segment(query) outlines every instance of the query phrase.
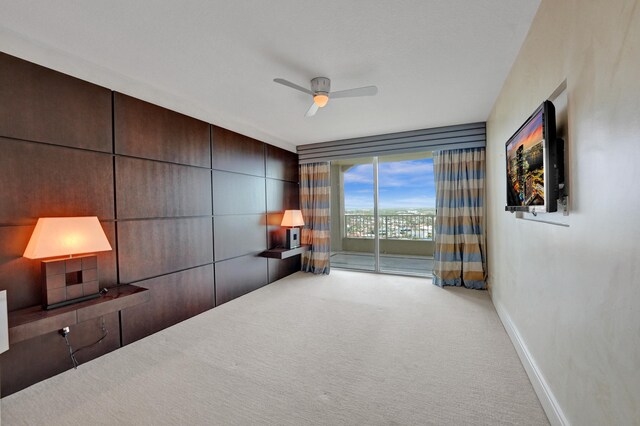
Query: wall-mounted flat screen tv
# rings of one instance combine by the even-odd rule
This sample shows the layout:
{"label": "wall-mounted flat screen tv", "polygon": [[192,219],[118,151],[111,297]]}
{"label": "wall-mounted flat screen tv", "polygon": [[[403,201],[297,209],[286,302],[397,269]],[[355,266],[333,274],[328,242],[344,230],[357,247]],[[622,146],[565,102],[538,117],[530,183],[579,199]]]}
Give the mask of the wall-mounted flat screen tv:
{"label": "wall-mounted flat screen tv", "polygon": [[563,144],[556,139],[555,107],[550,101],[544,101],[506,143],[507,195],[507,203],[505,210],[509,211],[542,212],[556,212],[559,193],[558,149]]}

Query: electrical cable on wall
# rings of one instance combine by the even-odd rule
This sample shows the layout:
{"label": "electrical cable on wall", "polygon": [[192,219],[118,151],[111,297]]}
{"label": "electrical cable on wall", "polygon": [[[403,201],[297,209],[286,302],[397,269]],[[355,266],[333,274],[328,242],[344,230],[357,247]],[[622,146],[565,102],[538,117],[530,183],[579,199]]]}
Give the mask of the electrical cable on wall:
{"label": "electrical cable on wall", "polygon": [[83,350],[88,349],[102,342],[107,336],[109,332],[107,328],[103,316],[101,319],[101,324],[102,336],[96,341],[88,345],[83,346],[75,350],[74,351],[67,337],[70,331],[68,327],[66,327],[60,331],[60,333],[64,339],[67,346],[69,350],[69,354],[73,364],[73,368],[77,369],[79,362],[77,361],[76,354]]}
{"label": "electrical cable on wall", "polygon": [[73,368],[77,370],[78,363],[74,355],[73,349],[72,348],[67,337],[68,331],[66,332],[62,332],[62,335],[69,350],[69,354],[73,364]]}

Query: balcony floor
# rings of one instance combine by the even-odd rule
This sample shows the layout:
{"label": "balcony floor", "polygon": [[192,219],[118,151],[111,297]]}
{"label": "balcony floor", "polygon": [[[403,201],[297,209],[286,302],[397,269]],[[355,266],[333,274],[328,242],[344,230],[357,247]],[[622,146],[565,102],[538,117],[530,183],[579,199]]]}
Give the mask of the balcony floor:
{"label": "balcony floor", "polygon": [[[426,256],[400,255],[380,254],[380,268],[381,272],[407,275],[426,276],[432,276],[433,264],[433,257]],[[373,253],[351,252],[333,252],[331,256],[331,267],[347,269],[373,271],[375,262]]]}

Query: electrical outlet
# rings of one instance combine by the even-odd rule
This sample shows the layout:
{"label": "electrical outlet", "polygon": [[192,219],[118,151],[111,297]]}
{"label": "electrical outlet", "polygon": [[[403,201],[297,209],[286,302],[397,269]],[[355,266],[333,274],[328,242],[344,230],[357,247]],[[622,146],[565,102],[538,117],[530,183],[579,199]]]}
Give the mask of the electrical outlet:
{"label": "electrical outlet", "polygon": [[59,333],[64,337],[65,337],[69,334],[70,330],[71,329],[67,326],[59,330]]}

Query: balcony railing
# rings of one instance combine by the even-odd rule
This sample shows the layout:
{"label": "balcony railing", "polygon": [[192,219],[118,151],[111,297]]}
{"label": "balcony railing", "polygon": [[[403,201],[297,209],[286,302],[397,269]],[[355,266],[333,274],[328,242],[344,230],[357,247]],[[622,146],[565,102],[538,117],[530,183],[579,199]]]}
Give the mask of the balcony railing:
{"label": "balcony railing", "polygon": [[[422,240],[432,240],[435,221],[435,216],[429,215],[395,214],[397,215],[379,215],[379,226],[380,239]],[[344,236],[347,238],[374,238],[375,234],[374,219],[374,215],[360,215],[344,214]]]}

